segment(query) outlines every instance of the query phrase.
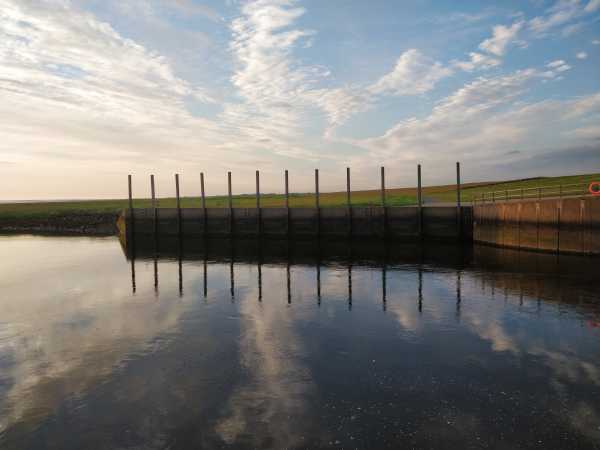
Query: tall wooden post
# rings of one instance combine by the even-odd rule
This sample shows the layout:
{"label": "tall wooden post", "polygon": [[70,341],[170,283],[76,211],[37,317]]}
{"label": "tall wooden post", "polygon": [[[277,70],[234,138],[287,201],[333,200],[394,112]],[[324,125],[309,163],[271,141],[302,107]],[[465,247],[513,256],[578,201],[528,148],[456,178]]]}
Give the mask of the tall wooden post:
{"label": "tall wooden post", "polygon": [[200,173],[201,195],[201,203],[203,214],[203,235],[206,236],[207,234],[207,223],[208,225],[207,214],[206,205],[205,192],[204,173],[202,172]]}
{"label": "tall wooden post", "polygon": [[460,162],[456,162],[456,180],[457,202],[457,233],[460,239],[462,237],[462,219],[461,196],[461,181],[460,166]]}
{"label": "tall wooden post", "polygon": [[285,197],[286,219],[286,233],[289,239],[290,231],[290,221],[289,200],[289,183],[288,170],[286,169],[284,174],[285,188]]}
{"label": "tall wooden post", "polygon": [[181,212],[180,195],[179,174],[175,174],[176,196],[176,203],[178,222],[178,231],[180,235],[181,233]]}
{"label": "tall wooden post", "polygon": [[132,176],[131,173],[128,177],[128,214],[130,223],[128,225],[126,222],[127,229],[131,233],[130,235],[133,239],[134,223],[134,213],[133,204],[132,181]]}
{"label": "tall wooden post", "polygon": [[421,166],[422,165],[418,164],[418,172],[417,176],[418,180],[417,181],[418,185],[417,189],[418,203],[418,222],[419,236],[422,236],[423,232],[423,225],[422,202],[422,185],[421,170]]}
{"label": "tall wooden post", "polygon": [[320,204],[319,183],[319,170],[315,168],[315,189],[316,199],[317,221],[317,236],[321,235],[320,234]]}
{"label": "tall wooden post", "polygon": [[383,233],[384,239],[388,234],[388,223],[386,203],[385,172],[385,168],[382,166],[380,170],[381,186],[381,202],[383,221]]}
{"label": "tall wooden post", "polygon": [[319,170],[317,169],[315,169],[315,185],[316,203],[316,207],[317,209],[320,208],[319,188]]}
{"label": "tall wooden post", "polygon": [[461,206],[461,179],[460,166],[460,162],[456,162],[456,180],[457,188],[456,186],[457,192],[457,207],[460,208]]}
{"label": "tall wooden post", "polygon": [[206,210],[205,188],[204,175],[204,173],[202,172],[200,173],[201,193],[201,206],[204,211]]}
{"label": "tall wooden post", "polygon": [[257,220],[257,232],[259,237],[261,233],[261,222],[260,189],[260,177],[259,172],[260,171],[256,170],[256,198]]}
{"label": "tall wooden post", "polygon": [[232,193],[232,188],[231,173],[229,170],[228,175],[228,195],[229,217],[229,230],[230,236],[233,232],[233,214]]}
{"label": "tall wooden post", "polygon": [[260,209],[260,179],[259,172],[257,169],[255,174],[256,180],[256,208],[259,209]]}
{"label": "tall wooden post", "polygon": [[385,180],[385,169],[382,165],[381,170],[381,206],[385,208],[386,204],[386,199]]}
{"label": "tall wooden post", "polygon": [[352,236],[352,217],[351,194],[351,186],[350,167],[347,167],[346,172],[346,183],[347,203],[348,231],[348,236]]}
{"label": "tall wooden post", "polygon": [[156,201],[155,182],[154,175],[150,175],[151,189],[152,206],[153,210],[153,229],[155,236],[157,233],[157,206]]}
{"label": "tall wooden post", "polygon": [[350,208],[351,206],[351,184],[350,173],[350,169],[351,168],[347,167],[346,172],[346,187],[347,193],[347,207]]}
{"label": "tall wooden post", "polygon": [[286,209],[289,209],[289,182],[288,171],[286,168],[284,177],[285,181],[285,205]]}

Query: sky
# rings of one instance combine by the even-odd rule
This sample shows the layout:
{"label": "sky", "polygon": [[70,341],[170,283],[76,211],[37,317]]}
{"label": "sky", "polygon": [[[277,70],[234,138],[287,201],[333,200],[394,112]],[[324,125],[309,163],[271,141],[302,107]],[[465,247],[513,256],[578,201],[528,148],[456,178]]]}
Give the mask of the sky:
{"label": "sky", "polygon": [[128,173],[133,175],[134,196],[149,196],[149,174],[156,174],[159,197],[174,194],[174,173],[181,175],[182,195],[196,195],[200,192],[199,173],[205,172],[207,195],[226,193],[228,171],[232,172],[234,193],[254,192],[254,170],[260,170],[262,192],[282,192],[284,168],[290,171],[290,191],[312,191],[315,167],[320,169],[321,191],[345,189],[345,167],[351,167],[353,189],[378,188],[379,166],[385,166],[387,186],[410,186],[416,183],[416,164],[422,164],[424,185],[454,182],[454,162],[461,161],[464,181],[600,172],[600,0],[531,0],[513,1],[387,0],[353,1],[331,0],[0,0],[0,200],[82,198],[125,198]]}

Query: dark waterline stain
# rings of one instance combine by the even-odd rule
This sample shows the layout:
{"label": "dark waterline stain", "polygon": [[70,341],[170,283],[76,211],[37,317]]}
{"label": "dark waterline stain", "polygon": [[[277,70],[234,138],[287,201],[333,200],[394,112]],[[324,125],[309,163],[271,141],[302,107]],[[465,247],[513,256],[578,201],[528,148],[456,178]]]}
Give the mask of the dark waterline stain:
{"label": "dark waterline stain", "polygon": [[0,324],[0,449],[74,448],[598,448],[600,444],[600,287],[591,259],[537,254],[484,247],[467,248],[437,244],[432,246],[316,243],[200,241],[136,242],[135,252],[123,250],[116,239],[0,237],[3,253],[0,303],[3,313]]}

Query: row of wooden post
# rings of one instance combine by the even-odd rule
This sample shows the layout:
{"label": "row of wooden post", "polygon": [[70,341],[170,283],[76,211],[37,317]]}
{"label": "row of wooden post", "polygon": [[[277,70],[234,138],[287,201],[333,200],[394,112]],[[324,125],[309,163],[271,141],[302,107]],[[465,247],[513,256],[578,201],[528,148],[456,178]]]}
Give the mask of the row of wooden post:
{"label": "row of wooden post", "polygon": [[[456,196],[457,216],[459,231],[461,234],[462,223],[461,200],[461,184],[460,163],[456,161]],[[417,203],[419,211],[419,231],[422,232],[422,210],[423,204],[421,166],[419,163],[417,169]],[[346,203],[351,215],[351,178],[350,167],[346,168]],[[176,206],[178,213],[179,224],[181,224],[181,211],[179,178],[179,174],[175,174],[176,200]],[[381,185],[381,206],[386,208],[385,168],[381,167],[380,171]],[[258,217],[258,222],[260,225],[260,174],[258,169],[255,174],[256,182],[256,207],[259,212]],[[319,170],[315,168],[315,205],[318,212],[320,208]],[[156,224],[157,207],[154,175],[151,175],[151,185],[152,207],[154,209],[155,223]],[[232,183],[231,171],[227,173],[228,184],[228,206],[231,211],[233,208]],[[133,205],[132,176],[128,175],[129,204],[129,208],[133,224]],[[289,182],[288,169],[284,171],[285,188],[285,207],[289,210]],[[201,205],[202,209],[206,210],[206,201],[205,192],[204,173],[200,173],[201,195]],[[230,214],[230,228],[233,225],[231,221],[234,215]],[[204,219],[206,222],[206,214],[204,214]]]}

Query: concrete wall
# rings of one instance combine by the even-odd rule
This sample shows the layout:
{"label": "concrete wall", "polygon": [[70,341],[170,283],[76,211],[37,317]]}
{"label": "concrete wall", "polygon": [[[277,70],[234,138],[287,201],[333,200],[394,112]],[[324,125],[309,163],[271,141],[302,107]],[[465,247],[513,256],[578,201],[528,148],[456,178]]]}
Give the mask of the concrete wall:
{"label": "concrete wall", "polygon": [[600,197],[582,197],[575,198],[513,201],[498,203],[490,203],[474,206],[473,211],[474,222],[473,227],[473,241],[513,248],[531,249],[559,253],[600,254]]}
{"label": "concrete wall", "polygon": [[[470,240],[472,235],[472,211],[470,207],[463,207],[460,218],[456,207],[423,207],[421,220],[418,207],[354,207],[350,208],[263,208],[259,210],[255,208],[210,208],[206,210],[192,208],[176,209],[163,208],[156,210],[156,219],[154,209],[134,209],[133,214],[133,229],[136,234],[182,235],[191,236],[235,237],[256,236],[294,238],[308,237],[339,238],[351,237],[380,238],[407,238],[424,237],[458,239],[463,238]],[[121,234],[132,230],[130,212],[126,210],[119,222]]]}

